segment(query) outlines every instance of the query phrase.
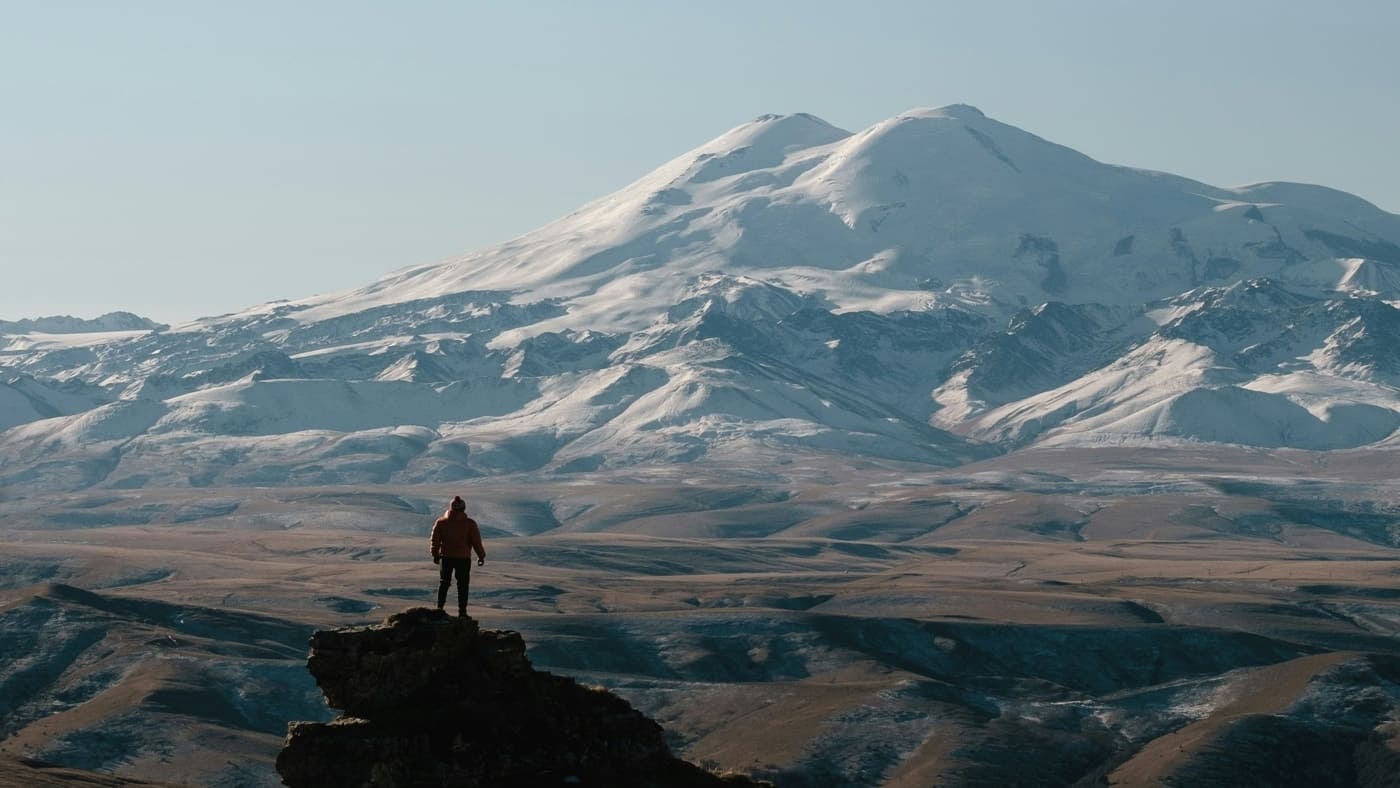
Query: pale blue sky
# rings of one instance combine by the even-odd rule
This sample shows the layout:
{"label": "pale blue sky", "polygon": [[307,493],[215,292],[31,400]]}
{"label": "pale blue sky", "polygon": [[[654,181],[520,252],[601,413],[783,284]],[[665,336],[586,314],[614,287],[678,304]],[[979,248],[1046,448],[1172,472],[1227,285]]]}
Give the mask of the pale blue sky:
{"label": "pale blue sky", "polygon": [[1134,0],[939,2],[369,2],[349,0],[281,2],[0,0],[0,319],[126,309],[172,321],[367,283],[390,270],[500,242],[543,223],[758,114],[806,111],[853,131],[915,106],[968,102],[997,118],[1105,161],[1174,172],[1222,186],[1261,180],[1296,180],[1333,185],[1400,213],[1400,3],[1386,1]]}

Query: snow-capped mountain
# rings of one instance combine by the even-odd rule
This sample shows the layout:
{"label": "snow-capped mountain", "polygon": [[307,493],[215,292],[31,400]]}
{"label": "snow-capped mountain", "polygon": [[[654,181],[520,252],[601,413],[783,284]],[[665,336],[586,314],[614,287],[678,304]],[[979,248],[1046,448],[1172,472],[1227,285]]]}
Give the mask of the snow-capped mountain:
{"label": "snow-capped mountain", "polygon": [[[663,166],[629,186],[517,240],[442,264],[406,269],[363,289],[284,305],[277,312],[305,322],[459,291],[491,289],[512,292],[516,302],[561,299],[569,308],[557,320],[540,322],[536,329],[638,330],[652,322],[658,304],[678,301],[694,276],[716,270],[777,282],[797,292],[820,295],[842,310],[998,305],[1007,312],[1053,299],[1075,303],[1138,304],[1204,285],[1268,277],[1314,287],[1395,294],[1400,219],[1350,195],[1317,186],[1268,183],[1226,190],[1178,177],[1104,164],[986,117],[969,106],[907,112],[853,136],[808,115],[760,117]],[[620,302],[647,308],[618,309]]]}
{"label": "snow-capped mountain", "polygon": [[0,478],[41,478],[61,486],[426,480],[515,471],[565,472],[704,459],[767,465],[812,453],[841,455],[854,462],[955,464],[1032,444],[1210,442],[1320,450],[1396,444],[1400,402],[1400,219],[1350,195],[1314,185],[1270,183],[1225,189],[1161,173],[1107,165],[960,106],[906,112],[853,135],[809,115],[763,116],[684,154],[622,189],[520,238],[449,261],[397,271],[362,289],[288,301],[100,343],[9,344],[0,363],[37,381],[61,381],[101,392],[88,408],[8,408]]}

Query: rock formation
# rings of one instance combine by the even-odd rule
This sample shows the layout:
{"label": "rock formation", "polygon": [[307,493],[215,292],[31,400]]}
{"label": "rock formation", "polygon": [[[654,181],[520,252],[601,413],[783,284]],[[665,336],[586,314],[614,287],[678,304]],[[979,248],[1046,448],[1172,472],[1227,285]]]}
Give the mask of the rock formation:
{"label": "rock formation", "polygon": [[481,631],[471,618],[456,619],[423,607],[393,615],[382,626],[315,632],[308,666],[330,705],[344,713],[331,723],[293,723],[276,768],[290,788],[334,785],[391,788],[414,786],[754,786],[744,777],[721,778],[671,755],[660,726],[608,691],[583,686],[569,678],[535,670],[526,657],[524,640],[514,631]]}

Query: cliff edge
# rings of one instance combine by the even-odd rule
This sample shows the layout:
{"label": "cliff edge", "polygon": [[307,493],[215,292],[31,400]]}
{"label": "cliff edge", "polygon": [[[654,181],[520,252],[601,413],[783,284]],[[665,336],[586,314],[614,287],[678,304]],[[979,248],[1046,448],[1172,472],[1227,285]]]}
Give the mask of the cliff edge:
{"label": "cliff edge", "polygon": [[453,619],[436,610],[418,607],[393,615],[380,626],[315,632],[308,667],[330,705],[343,713],[331,723],[293,723],[276,766],[286,785],[295,788],[332,785],[395,788],[414,786],[563,786],[759,786],[743,777],[719,777],[671,755],[660,726],[611,693],[583,686],[568,678],[533,669],[526,656],[524,641],[517,632],[481,630],[472,618]]}

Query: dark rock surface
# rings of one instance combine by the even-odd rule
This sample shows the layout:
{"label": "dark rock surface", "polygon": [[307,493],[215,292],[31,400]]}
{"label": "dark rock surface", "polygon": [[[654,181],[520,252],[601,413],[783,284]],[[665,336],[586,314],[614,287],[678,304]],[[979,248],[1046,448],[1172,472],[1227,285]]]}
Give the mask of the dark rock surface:
{"label": "dark rock surface", "polygon": [[617,696],[531,667],[518,632],[480,630],[474,619],[453,619],[438,611],[416,608],[391,616],[382,626],[315,632],[308,667],[325,694],[328,704],[344,713],[332,723],[294,723],[276,765],[285,783],[293,788],[334,785],[391,788],[414,786],[742,786],[755,784],[742,777],[721,778],[672,756],[660,727]]}

